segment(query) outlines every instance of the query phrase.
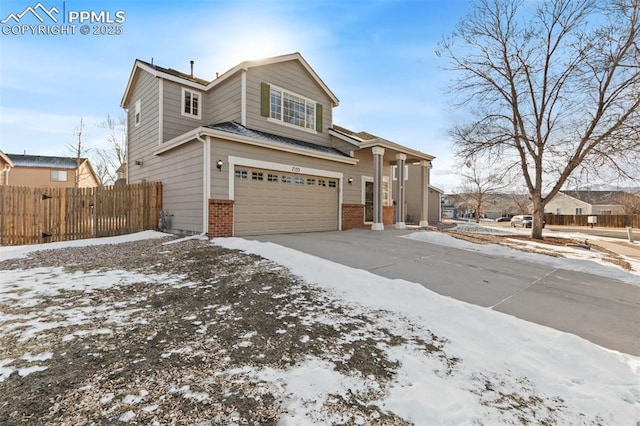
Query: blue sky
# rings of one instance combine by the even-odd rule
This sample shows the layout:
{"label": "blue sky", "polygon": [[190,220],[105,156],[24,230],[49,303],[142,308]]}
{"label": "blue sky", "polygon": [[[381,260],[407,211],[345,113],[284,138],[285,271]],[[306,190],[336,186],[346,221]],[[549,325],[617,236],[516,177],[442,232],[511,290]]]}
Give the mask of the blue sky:
{"label": "blue sky", "polygon": [[[451,80],[435,56],[436,45],[467,13],[470,4],[465,0],[302,1],[123,1],[40,0],[47,10],[56,7],[67,18],[70,11],[108,12],[112,21],[119,10],[125,12],[121,35],[80,35],[78,23],[75,34],[59,35],[5,34],[5,27],[0,35],[0,149],[5,152],[50,155],[71,155],[66,146],[74,141],[74,129],[83,117],[85,125],[84,140],[89,149],[104,145],[105,132],[96,125],[108,117],[121,115],[120,101],[135,59],[152,60],[158,65],[189,72],[189,60],[195,60],[195,75],[210,80],[242,61],[299,51],[341,101],[334,111],[334,123],[358,131],[365,131],[436,156],[431,183],[446,190],[454,190],[458,180],[451,172],[451,144],[447,131],[458,118],[449,105],[446,89]],[[0,21],[37,5],[39,0],[9,1],[0,2]],[[40,24],[32,15],[24,15],[19,24]]]}

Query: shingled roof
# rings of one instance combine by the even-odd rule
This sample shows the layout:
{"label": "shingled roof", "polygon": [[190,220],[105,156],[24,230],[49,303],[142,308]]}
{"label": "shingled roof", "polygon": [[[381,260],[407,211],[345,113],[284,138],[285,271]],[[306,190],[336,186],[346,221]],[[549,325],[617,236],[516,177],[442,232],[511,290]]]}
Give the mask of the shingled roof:
{"label": "shingled roof", "polygon": [[[67,157],[45,156],[36,155],[16,154],[6,154],[13,162],[16,167],[35,167],[46,168],[69,169],[77,169],[77,159],[74,157]],[[81,163],[85,162],[87,158],[81,158]]]}
{"label": "shingled roof", "polygon": [[206,85],[211,82],[210,81],[203,79],[175,70],[176,69],[162,67],[149,62],[138,59],[136,60],[141,63],[146,65],[158,71],[178,77],[187,80],[201,84]]}
{"label": "shingled roof", "polygon": [[344,134],[363,141],[377,139],[378,137],[367,132],[362,131],[360,132],[355,132],[343,127],[333,124],[332,129]]}
{"label": "shingled roof", "polygon": [[568,190],[566,191],[561,191],[561,193],[592,205],[619,205],[621,197],[629,194],[623,191],[609,191],[587,190]]}
{"label": "shingled roof", "polygon": [[205,127],[233,134],[285,145],[293,146],[313,151],[321,152],[340,156],[349,157],[348,155],[332,147],[323,146],[299,140],[250,129],[234,122],[225,122],[206,126]]}

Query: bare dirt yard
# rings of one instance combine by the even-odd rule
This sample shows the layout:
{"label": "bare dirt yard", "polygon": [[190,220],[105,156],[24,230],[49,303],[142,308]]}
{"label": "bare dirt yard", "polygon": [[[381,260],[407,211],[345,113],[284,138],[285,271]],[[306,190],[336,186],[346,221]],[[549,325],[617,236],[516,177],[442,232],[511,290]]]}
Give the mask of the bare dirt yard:
{"label": "bare dirt yard", "polygon": [[[42,251],[0,262],[0,425],[186,424],[205,425],[341,424],[346,425],[414,425],[410,418],[427,400],[459,411],[458,422],[480,425],[496,423],[553,425],[567,421],[577,424],[604,424],[615,415],[586,414],[555,392],[543,392],[536,380],[548,381],[546,366],[534,377],[499,366],[494,370],[470,368],[464,356],[489,352],[488,358],[494,358],[490,347],[467,345],[469,353],[451,350],[452,341],[431,331],[432,323],[417,323],[395,312],[363,306],[340,298],[291,274],[286,268],[258,256],[221,247],[205,240],[164,238]],[[579,377],[564,378],[569,390],[576,388],[579,395],[600,385],[609,394],[609,380],[592,383]],[[640,397],[627,395],[634,383],[619,385],[623,405]],[[463,311],[482,322],[480,309],[462,307]],[[390,401],[403,405],[404,415],[384,404]],[[546,340],[538,339],[542,345],[541,353],[547,353]],[[321,387],[318,398],[309,385]],[[566,349],[578,344],[568,337]],[[534,353],[530,367],[538,369]],[[491,319],[502,326],[503,318]]]}
{"label": "bare dirt yard", "polygon": [[[21,275],[49,274],[40,289],[32,288],[11,303],[4,297],[0,315],[0,424],[90,424],[134,421],[139,424],[275,424],[283,409],[276,395],[257,379],[243,371],[248,365],[277,368],[287,368],[313,355],[332,360],[338,370],[354,373],[371,384],[368,394],[335,397],[325,409],[344,417],[346,423],[408,424],[396,416],[368,403],[393,378],[396,365],[385,357],[380,346],[394,346],[407,341],[387,328],[376,328],[370,314],[363,314],[311,288],[284,269],[258,257],[224,249],[199,240],[163,245],[156,239],[116,245],[75,248],[38,252],[26,258],[0,262],[0,270],[15,272],[11,277],[19,283]],[[434,335],[429,339],[417,338],[412,343],[441,362],[443,375],[457,363],[442,350],[447,343]],[[121,281],[115,286],[100,283],[106,278]],[[76,277],[58,283],[56,274]],[[129,271],[120,277],[109,276],[116,271]]]}

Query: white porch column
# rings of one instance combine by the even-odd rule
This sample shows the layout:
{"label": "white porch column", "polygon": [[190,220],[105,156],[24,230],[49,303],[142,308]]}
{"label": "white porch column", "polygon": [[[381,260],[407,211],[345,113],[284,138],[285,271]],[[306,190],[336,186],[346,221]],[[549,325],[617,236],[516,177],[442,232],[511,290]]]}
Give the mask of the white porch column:
{"label": "white porch column", "polygon": [[421,181],[420,186],[421,202],[421,206],[419,226],[424,227],[428,226],[428,209],[429,203],[428,199],[429,193],[429,176],[431,164],[429,161],[423,160],[420,163]]}
{"label": "white porch column", "polygon": [[406,229],[405,219],[406,215],[405,199],[405,167],[406,155],[401,153],[396,154],[397,166],[397,177],[396,218],[395,229]]}
{"label": "white porch column", "polygon": [[383,156],[385,151],[384,148],[378,147],[372,147],[374,172],[374,179],[373,186],[374,184],[373,199],[373,219],[372,230],[384,230],[383,217]]}

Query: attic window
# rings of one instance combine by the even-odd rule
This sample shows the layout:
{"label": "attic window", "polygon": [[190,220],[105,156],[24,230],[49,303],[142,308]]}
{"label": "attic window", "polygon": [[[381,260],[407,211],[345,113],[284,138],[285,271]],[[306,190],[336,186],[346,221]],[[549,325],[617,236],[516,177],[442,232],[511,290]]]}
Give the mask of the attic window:
{"label": "attic window", "polygon": [[322,132],[322,110],[321,105],[310,99],[284,89],[264,83],[262,83],[262,115],[273,121],[279,122],[286,125],[294,126],[313,131]]}
{"label": "attic window", "polygon": [[182,115],[194,118],[201,119],[201,93],[184,88],[182,90]]}

